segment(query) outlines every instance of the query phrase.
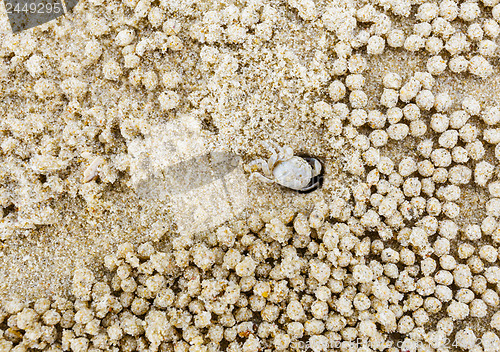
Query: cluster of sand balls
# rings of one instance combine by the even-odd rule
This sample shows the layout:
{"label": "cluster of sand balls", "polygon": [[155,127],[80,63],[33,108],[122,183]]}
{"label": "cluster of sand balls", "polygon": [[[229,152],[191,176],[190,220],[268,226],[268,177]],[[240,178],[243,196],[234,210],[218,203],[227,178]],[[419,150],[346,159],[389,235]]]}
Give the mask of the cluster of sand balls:
{"label": "cluster of sand balls", "polygon": [[[500,28],[498,24],[500,9],[497,1],[465,2],[460,3],[450,0],[439,3],[425,2],[419,5],[415,17],[417,21],[413,26],[413,33],[405,38],[401,31],[393,32],[388,40],[390,47],[402,47],[411,52],[416,52],[423,49],[431,55],[427,63],[427,68],[430,73],[440,75],[447,67],[454,73],[468,72],[481,77],[487,77],[493,73],[493,68],[488,60],[496,55],[497,45],[494,41],[500,33]],[[392,8],[393,13],[409,17],[410,3],[400,6],[406,2],[397,2],[398,6]],[[368,19],[372,17],[375,9],[370,5],[366,5],[362,10],[363,18]]]}
{"label": "cluster of sand balls", "polygon": [[[1,54],[31,77],[35,97],[44,102],[63,97],[70,102],[64,106],[67,122],[51,124],[53,139],[45,139],[39,152],[18,148],[27,140],[36,145],[45,126],[37,114],[23,120],[10,116],[4,126],[12,134],[1,142],[1,152],[16,161],[15,174],[26,175],[26,182],[0,193],[0,204],[18,206],[27,224],[55,224],[58,220],[52,207],[39,209],[45,198],[39,174],[49,175],[45,183],[53,193],[78,193],[82,168],[74,165],[67,179],[62,176],[70,163],[64,155],[88,155],[113,145],[116,123],[123,137],[140,119],[127,118],[135,112],[126,98],[112,108],[85,106],[90,87],[77,73],[97,63],[102,69],[95,81],[107,84],[124,80],[135,89],[151,93],[152,102],[143,108],[170,114],[195,106],[200,114],[209,114],[227,140],[240,140],[257,122],[242,127],[240,111],[252,116],[282,100],[291,112],[292,104],[307,119],[325,127],[325,143],[346,156],[341,160],[352,181],[337,195],[330,194],[310,212],[292,212],[287,209],[253,215],[231,227],[221,227],[204,237],[179,236],[159,252],[149,243],[135,247],[126,243],[104,261],[106,272],[102,282],[88,269],[75,270],[71,299],[41,298],[32,303],[15,300],[5,302],[0,309],[0,352],[45,351],[251,351],[309,349],[314,351],[429,350],[500,351],[500,282],[499,251],[500,183],[496,167],[500,158],[500,108],[483,105],[470,95],[453,102],[453,92],[435,91],[437,76],[468,72],[482,79],[491,76],[499,31],[500,8],[496,1],[418,3],[410,36],[392,24],[411,14],[413,1],[385,1],[356,8],[341,3],[321,10],[310,0],[289,0],[287,5],[296,10],[301,21],[335,38],[331,47],[319,45],[312,61],[303,63],[290,47],[260,52],[261,45],[281,35],[279,28],[286,20],[277,9],[263,1],[250,1],[240,9],[234,5],[194,14],[180,2],[161,2],[161,6],[143,0],[124,2],[132,17],[118,29],[106,24],[106,17],[88,21],[90,34],[85,43],[81,64],[64,58],[61,63],[70,76],[59,81],[44,76],[47,54],[35,53],[36,41],[28,35],[19,50],[15,36],[4,42]],[[366,87],[369,77],[369,58],[402,48],[412,53],[425,52],[425,70],[406,77],[391,71],[382,77],[382,92],[375,106]],[[119,159],[127,159],[126,147],[111,149],[109,169],[99,171],[100,182],[115,183]],[[146,63],[148,58],[165,53],[179,56],[189,44],[191,57],[161,68]],[[262,89],[251,104],[229,94],[252,81]],[[313,103],[299,99],[284,83],[286,75],[300,77],[289,86],[319,92]],[[462,204],[471,193],[485,195],[484,209],[470,209]],[[196,81],[188,98],[182,88],[186,80]],[[269,67],[290,68],[282,77]],[[153,34],[138,29],[137,23],[156,30]],[[70,151],[56,156],[57,144]],[[6,214],[14,228],[16,214]],[[210,83],[198,87],[199,76]],[[101,127],[85,131],[86,123]],[[32,192],[21,192],[15,187],[27,187]],[[107,48],[112,46],[118,55],[110,55]],[[90,2],[97,8],[103,7],[101,1]],[[411,153],[401,154],[414,143]],[[29,168],[20,162],[30,159]]]}
{"label": "cluster of sand balls", "polygon": [[[79,192],[81,171],[99,154],[108,161],[100,181],[114,184],[120,172],[126,171],[127,153],[124,141],[142,117],[153,124],[184,113],[193,113],[199,119],[213,124],[212,129],[218,129],[218,138],[233,150],[244,151],[249,147],[248,140],[265,135],[269,125],[287,136],[291,121],[301,117],[309,124],[331,124],[336,121],[330,112],[315,104],[328,88],[333,102],[343,99],[342,89],[351,89],[349,101],[353,109],[368,107],[370,98],[363,90],[366,78],[361,75],[367,60],[405,50],[421,57],[425,63],[425,74],[437,77],[449,74],[470,73],[476,77],[487,78],[494,72],[493,61],[497,53],[496,39],[500,32],[500,6],[496,0],[458,2],[447,0],[440,3],[402,0],[394,1],[382,0],[364,5],[346,1],[322,6],[311,0],[291,0],[276,5],[263,0],[248,0],[239,5],[210,6],[203,1],[192,1],[192,7],[183,2],[131,0],[108,7],[107,1],[96,0],[87,2],[89,18],[76,14],[72,21],[48,24],[16,35],[2,35],[0,78],[8,90],[28,91],[33,95],[22,104],[5,100],[4,111],[24,111],[1,120],[6,134],[0,145],[0,153],[6,158],[5,187],[0,190],[0,203],[6,218],[0,240],[5,240],[21,228],[58,223],[57,212],[47,199],[56,199]],[[420,75],[403,87],[399,100],[412,99],[412,88],[417,90],[416,104],[425,111],[437,104],[446,104],[446,95],[432,95],[430,80]],[[398,104],[396,79],[389,79],[381,103],[387,108]],[[75,47],[50,46],[45,32],[60,40],[70,31],[75,31]],[[290,96],[285,106],[275,109],[282,93]],[[122,91],[120,103],[110,104],[115,90]],[[416,134],[423,132],[421,120],[412,124]],[[296,37],[307,44],[298,47],[291,39]],[[112,11],[112,16],[95,16],[100,11]],[[313,99],[307,100],[302,92],[313,91]],[[301,129],[309,133],[313,128],[294,127],[294,133]],[[404,133],[394,126],[391,131],[404,137]],[[86,99],[99,90],[98,100]],[[364,119],[364,112],[356,111],[355,118]],[[306,35],[312,27],[315,32],[313,38]],[[23,182],[15,181],[20,173],[24,175]],[[268,49],[279,42],[280,50]],[[254,89],[259,93],[254,96],[246,93]],[[271,67],[280,67],[279,75]],[[121,135],[113,133],[118,126]],[[42,145],[38,150],[29,145]],[[423,84],[421,92],[416,80]],[[304,58],[296,53],[307,52]]]}
{"label": "cluster of sand balls", "polygon": [[[224,226],[206,237],[178,236],[164,251],[157,251],[149,242],[136,247],[128,243],[120,245],[115,254],[105,257],[106,279],[99,282],[88,268],[77,269],[74,274],[71,299],[40,299],[28,304],[16,299],[5,303],[0,314],[0,351],[18,352],[31,350],[58,351],[241,351],[250,352],[309,348],[315,351],[328,351],[335,347],[345,351],[387,350],[392,351],[440,348],[444,352],[456,347],[478,351],[499,351],[500,340],[496,333],[500,328],[498,285],[500,281],[497,246],[483,245],[476,249],[467,242],[459,246],[455,256],[449,242],[457,236],[458,228],[451,220],[438,221],[432,215],[424,216],[414,228],[404,227],[397,231],[387,227],[376,232],[369,230],[377,226],[378,216],[372,209],[359,216],[359,211],[348,206],[346,199],[340,197],[329,203],[318,204],[309,215],[284,209],[279,213],[254,214],[230,227]],[[383,202],[390,197],[398,197],[398,189],[380,181],[378,187]],[[468,227],[463,235],[473,237],[491,228],[491,219],[481,225]],[[485,323],[475,330],[460,323],[469,318],[484,319]],[[353,197],[358,200],[367,194],[367,188],[361,185],[353,190]],[[391,245],[388,240],[394,236],[401,245]],[[438,234],[432,241],[429,234]]]}

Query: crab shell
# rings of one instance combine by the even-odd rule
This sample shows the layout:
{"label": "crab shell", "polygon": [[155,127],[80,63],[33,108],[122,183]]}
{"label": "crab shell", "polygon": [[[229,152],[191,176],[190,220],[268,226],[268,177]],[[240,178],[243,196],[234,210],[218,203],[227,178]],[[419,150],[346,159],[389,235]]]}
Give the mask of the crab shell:
{"label": "crab shell", "polygon": [[274,177],[276,182],[281,185],[288,188],[299,191],[303,189],[308,186],[311,181],[313,172],[310,164],[306,160],[302,158],[297,156],[293,156],[293,157],[285,161],[280,162],[274,167],[273,172]]}

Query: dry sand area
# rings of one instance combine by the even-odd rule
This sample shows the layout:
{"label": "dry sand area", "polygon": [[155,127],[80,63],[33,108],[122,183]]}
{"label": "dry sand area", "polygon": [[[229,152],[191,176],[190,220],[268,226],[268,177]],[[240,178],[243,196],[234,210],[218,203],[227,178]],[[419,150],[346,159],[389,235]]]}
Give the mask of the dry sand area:
{"label": "dry sand area", "polygon": [[[500,106],[499,65],[500,0],[461,1],[393,0],[354,1],[276,0],[81,0],[73,12],[43,25],[12,34],[3,4],[0,9],[0,351],[245,351],[500,351]],[[271,158],[268,142],[292,148],[295,155],[316,157],[323,165],[323,186],[309,193],[300,193],[281,185],[250,178],[251,172],[263,172],[250,161]],[[282,166],[290,167],[291,160],[279,160]]]}

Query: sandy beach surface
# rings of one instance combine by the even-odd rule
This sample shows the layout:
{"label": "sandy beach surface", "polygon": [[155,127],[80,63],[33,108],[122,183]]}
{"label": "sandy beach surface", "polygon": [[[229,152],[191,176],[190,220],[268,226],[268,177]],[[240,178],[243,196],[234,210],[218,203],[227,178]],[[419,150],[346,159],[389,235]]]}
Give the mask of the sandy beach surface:
{"label": "sandy beach surface", "polygon": [[[194,351],[354,350],[425,351],[500,351],[500,283],[498,218],[500,214],[500,127],[498,48],[500,6],[496,0],[426,2],[422,0],[320,1],[82,0],[72,12],[45,24],[13,34],[2,4],[0,14],[0,351],[133,351]],[[322,187],[306,194],[249,176],[261,168],[247,166],[254,160],[271,158],[266,142],[291,148],[296,156],[316,157],[322,164]]]}

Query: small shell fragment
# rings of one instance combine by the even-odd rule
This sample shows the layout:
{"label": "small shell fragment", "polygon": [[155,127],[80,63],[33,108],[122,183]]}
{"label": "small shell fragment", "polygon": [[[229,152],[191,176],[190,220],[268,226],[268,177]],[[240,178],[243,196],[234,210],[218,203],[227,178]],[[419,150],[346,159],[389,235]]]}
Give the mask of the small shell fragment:
{"label": "small shell fragment", "polygon": [[91,181],[97,177],[98,175],[98,169],[101,164],[105,161],[103,157],[99,156],[92,161],[92,162],[85,170],[84,172],[83,183],[87,183]]}

